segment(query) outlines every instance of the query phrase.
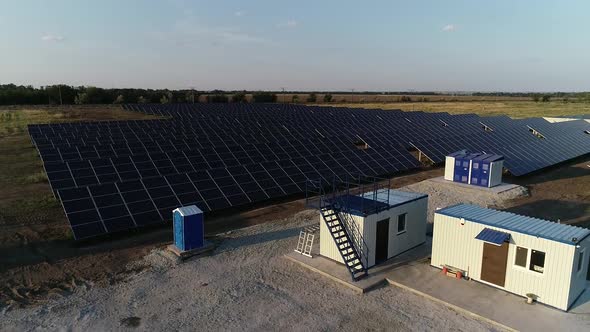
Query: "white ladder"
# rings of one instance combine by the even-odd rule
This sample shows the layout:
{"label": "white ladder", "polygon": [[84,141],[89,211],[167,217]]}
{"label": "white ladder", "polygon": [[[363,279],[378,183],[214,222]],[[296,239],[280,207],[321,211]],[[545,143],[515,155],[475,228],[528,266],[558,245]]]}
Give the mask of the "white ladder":
{"label": "white ladder", "polygon": [[305,243],[306,233],[304,229],[303,228],[300,232],[296,249],[295,248],[295,252],[302,254],[304,249]]}
{"label": "white ladder", "polygon": [[306,229],[302,229],[300,232],[297,245],[295,252],[296,252],[308,257],[312,257],[311,253],[313,245],[313,243],[315,235],[311,232],[307,231]]}

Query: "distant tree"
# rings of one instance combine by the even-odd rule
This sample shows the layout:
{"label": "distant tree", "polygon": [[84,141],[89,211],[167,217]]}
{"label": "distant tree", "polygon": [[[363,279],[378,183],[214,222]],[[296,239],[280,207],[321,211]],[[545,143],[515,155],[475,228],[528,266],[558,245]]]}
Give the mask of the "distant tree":
{"label": "distant tree", "polygon": [[540,96],[537,94],[533,94],[532,96],[532,100],[535,102],[539,102],[540,100]]}
{"label": "distant tree", "polygon": [[246,94],[241,92],[240,93],[236,93],[232,95],[231,100],[232,102],[237,103],[247,103]]}
{"label": "distant tree", "polygon": [[199,101],[199,94],[191,90],[190,90],[185,93],[185,98],[186,102],[195,103]]}
{"label": "distant tree", "polygon": [[113,103],[116,104],[120,104],[124,103],[124,97],[121,93],[120,96],[119,94]]}
{"label": "distant tree", "polygon": [[207,102],[212,103],[227,103],[229,100],[228,96],[224,94],[215,94],[211,95],[207,95],[206,100],[207,98]]}
{"label": "distant tree", "polygon": [[310,93],[307,98],[307,102],[315,103],[317,100],[317,95],[314,93]]}
{"label": "distant tree", "polygon": [[328,103],[332,101],[333,96],[330,94],[324,94],[323,99],[324,102]]}
{"label": "distant tree", "polygon": [[296,94],[292,96],[292,103],[298,103],[299,101],[299,96]]}
{"label": "distant tree", "polygon": [[277,95],[275,94],[270,93],[266,92],[257,92],[252,95],[253,102],[258,103],[273,103],[277,101]]}
{"label": "distant tree", "polygon": [[160,103],[163,104],[171,103],[170,102],[170,98],[169,100],[168,96],[164,95],[160,98]]}
{"label": "distant tree", "polygon": [[142,96],[139,96],[137,102],[138,103],[143,104],[148,103],[148,100]]}
{"label": "distant tree", "polygon": [[412,101],[411,97],[407,96],[401,96],[399,100],[401,101],[399,102],[412,102]]}
{"label": "distant tree", "polygon": [[551,98],[551,96],[546,94],[547,95],[543,95],[541,100],[543,101],[541,102],[549,102]]}
{"label": "distant tree", "polygon": [[88,97],[87,93],[83,92],[79,92],[75,98],[75,104],[81,105],[79,104],[84,104],[88,103]]}

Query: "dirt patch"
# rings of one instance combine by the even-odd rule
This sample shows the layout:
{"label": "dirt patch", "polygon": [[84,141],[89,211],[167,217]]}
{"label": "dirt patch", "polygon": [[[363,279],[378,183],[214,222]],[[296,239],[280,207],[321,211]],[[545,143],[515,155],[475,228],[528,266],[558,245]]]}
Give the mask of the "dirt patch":
{"label": "dirt patch", "polygon": [[461,203],[466,203],[488,208],[501,208],[517,197],[525,197],[529,196],[527,188],[520,186],[500,193],[496,193],[485,190],[479,190],[480,188],[472,186],[464,186],[451,182],[441,181],[437,179],[430,179],[406,186],[402,189],[409,191],[429,194],[427,219],[428,223],[428,232],[431,233],[434,214],[437,209]]}

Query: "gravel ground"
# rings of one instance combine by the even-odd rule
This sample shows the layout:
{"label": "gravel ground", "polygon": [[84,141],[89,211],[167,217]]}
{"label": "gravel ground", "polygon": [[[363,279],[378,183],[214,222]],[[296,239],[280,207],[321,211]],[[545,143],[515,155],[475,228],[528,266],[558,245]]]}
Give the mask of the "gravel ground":
{"label": "gravel ground", "polygon": [[283,256],[295,247],[298,232],[301,227],[317,222],[317,211],[303,211],[289,218],[221,234],[212,240],[219,245],[211,255],[193,259],[180,263],[162,248],[156,248],[141,260],[130,264],[129,269],[137,272],[129,275],[126,279],[105,287],[89,284],[84,287],[77,287],[71,295],[52,299],[38,306],[18,309],[5,308],[0,314],[0,331],[22,330],[123,330],[136,328],[140,330],[281,330],[311,331],[328,330],[405,330],[409,331],[438,330],[471,331],[493,330],[493,326],[462,314],[409,292],[393,287],[383,287],[361,296],[339,286],[333,282],[286,260]]}
{"label": "gravel ground", "polygon": [[497,194],[490,193],[475,187],[464,187],[451,182],[447,183],[443,183],[432,180],[426,180],[403,187],[401,190],[424,193],[429,194],[428,214],[429,232],[431,232],[435,212],[437,208],[441,208],[460,203],[465,203],[472,204],[488,208],[497,208],[502,209],[509,200],[519,197],[528,196],[528,192],[527,188],[520,186],[511,190]]}

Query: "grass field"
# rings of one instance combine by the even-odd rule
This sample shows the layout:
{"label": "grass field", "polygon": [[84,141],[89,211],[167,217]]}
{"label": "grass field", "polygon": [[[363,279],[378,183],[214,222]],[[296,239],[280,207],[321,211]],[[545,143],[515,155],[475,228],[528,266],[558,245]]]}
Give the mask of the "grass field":
{"label": "grass field", "polygon": [[465,101],[453,102],[449,101],[441,102],[417,102],[413,103],[409,102],[403,103],[399,102],[385,103],[332,103],[324,105],[338,107],[356,107],[374,109],[400,109],[406,111],[419,110],[429,112],[447,112],[453,114],[475,113],[482,116],[505,115],[515,118],[537,117],[550,116],[562,116],[586,114],[590,114],[590,103],[574,102],[565,103],[561,101],[547,102],[539,102],[516,100],[505,100],[501,101]]}
{"label": "grass field", "polygon": [[47,183],[47,178],[42,167],[42,163],[36,150],[32,145],[27,130],[27,125],[33,123],[45,123],[68,122],[86,120],[115,120],[144,119],[152,117],[138,113],[126,112],[119,109],[50,110],[46,109],[14,110],[0,111],[0,244],[5,244],[17,242],[26,242],[38,238],[38,233],[48,231],[54,233],[44,234],[44,239],[61,238],[70,233],[67,227],[46,227],[58,224],[66,226],[65,218],[59,203],[53,196]]}

